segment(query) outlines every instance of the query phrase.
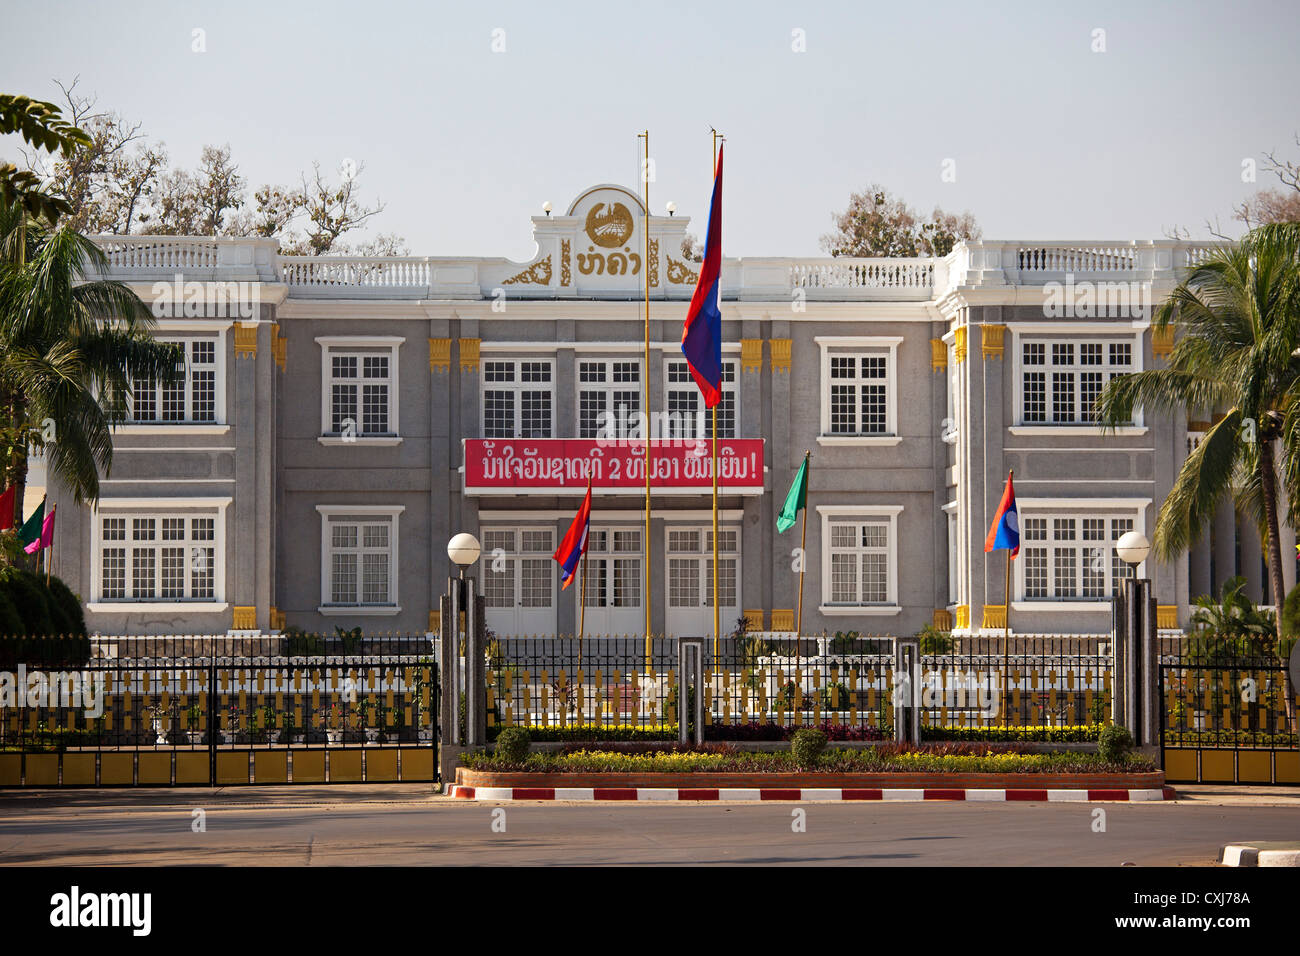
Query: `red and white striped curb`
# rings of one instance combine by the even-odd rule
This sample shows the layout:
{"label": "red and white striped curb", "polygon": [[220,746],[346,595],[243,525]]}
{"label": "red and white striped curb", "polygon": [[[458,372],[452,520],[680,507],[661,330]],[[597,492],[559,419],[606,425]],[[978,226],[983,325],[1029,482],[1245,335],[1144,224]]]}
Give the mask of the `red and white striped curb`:
{"label": "red and white striped curb", "polygon": [[851,789],[825,788],[821,789],[667,788],[627,787],[623,788],[471,787],[456,785],[449,790],[454,798],[489,801],[559,800],[564,801],[828,801],[871,800],[902,802],[937,801],[1004,802],[1036,801],[1063,802],[1125,801],[1132,802],[1170,800],[1176,797],[1174,788],[1148,789]]}

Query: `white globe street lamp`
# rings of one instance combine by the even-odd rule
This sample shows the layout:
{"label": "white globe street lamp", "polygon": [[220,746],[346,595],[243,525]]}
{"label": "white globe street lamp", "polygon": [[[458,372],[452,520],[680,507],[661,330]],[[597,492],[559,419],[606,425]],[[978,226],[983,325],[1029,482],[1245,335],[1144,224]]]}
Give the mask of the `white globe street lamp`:
{"label": "white globe street lamp", "polygon": [[1125,563],[1135,566],[1143,562],[1147,557],[1151,549],[1150,543],[1142,533],[1137,531],[1129,531],[1120,537],[1116,544],[1116,552]]}
{"label": "white globe street lamp", "polygon": [[450,539],[447,546],[448,557],[454,564],[460,567],[462,577],[465,569],[479,560],[481,553],[481,545],[477,538],[469,533],[459,533]]}

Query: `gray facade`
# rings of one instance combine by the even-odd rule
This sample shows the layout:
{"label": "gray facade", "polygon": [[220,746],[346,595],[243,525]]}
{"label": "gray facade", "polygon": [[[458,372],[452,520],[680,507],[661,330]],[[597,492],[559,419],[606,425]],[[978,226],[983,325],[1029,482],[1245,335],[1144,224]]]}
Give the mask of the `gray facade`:
{"label": "gray facade", "polygon": [[[91,628],[104,634],[349,629],[424,632],[450,570],[444,544],[456,531],[474,531],[485,547],[477,574],[489,596],[489,625],[498,635],[575,633],[578,585],[562,591],[551,555],[578,506],[586,483],[474,477],[486,458],[618,457],[616,451],[575,444],[602,408],[634,407],[648,380],[651,412],[681,411],[694,388],[680,382],[680,333],[696,265],[677,258],[687,219],[647,216],[632,192],[607,185],[583,192],[564,215],[533,218],[538,254],[526,264],[496,259],[373,259],[280,257],[272,242],[104,236],[114,274],[155,304],[159,336],[185,341],[191,358],[184,389],[156,388],[120,433],[98,507],[82,509],[61,493],[54,569],[86,600]],[[1023,538],[1012,584],[1011,630],[1023,633],[1099,633],[1110,629],[1108,597],[1120,571],[1112,540],[1129,527],[1148,532],[1196,433],[1184,416],[1148,416],[1111,435],[1087,421],[1088,400],[1106,377],[1161,362],[1168,343],[1153,341],[1147,317],[1197,249],[1175,242],[1025,244],[979,241],[938,260],[726,259],[723,272],[724,360],[733,366],[734,426],[719,443],[761,440],[761,477],[722,486],[724,633],[743,611],[763,630],[789,630],[797,604],[799,527],[777,536],[774,517],[805,452],[811,452],[803,632],[909,634],[932,622],[961,629],[1000,628],[1006,602],[1004,554],[984,555],[983,543],[1009,470],[1014,469]],[[708,485],[672,481],[654,495],[650,547],[652,629],[663,634],[712,632]],[[638,487],[596,481],[586,633],[639,634],[644,626],[643,497]],[[1171,567],[1148,561],[1164,626],[1186,624],[1189,600],[1240,570],[1263,600],[1258,536],[1226,508],[1197,550]],[[650,277],[650,363],[643,369],[643,268]],[[654,435],[696,437],[682,416]],[[1125,286],[1096,305],[1087,284]]]}

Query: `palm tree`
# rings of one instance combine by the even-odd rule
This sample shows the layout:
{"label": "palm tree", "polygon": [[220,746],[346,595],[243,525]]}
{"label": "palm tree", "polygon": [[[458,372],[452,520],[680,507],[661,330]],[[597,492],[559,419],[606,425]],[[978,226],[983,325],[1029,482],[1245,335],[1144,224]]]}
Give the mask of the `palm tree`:
{"label": "palm tree", "polygon": [[1204,595],[1197,598],[1191,620],[1195,635],[1191,644],[1191,656],[1205,659],[1213,663],[1235,659],[1257,657],[1262,646],[1266,650],[1271,646],[1275,632],[1275,618],[1271,611],[1260,610],[1244,592],[1246,579],[1240,576],[1234,576],[1223,583],[1219,597]]}
{"label": "palm tree", "polygon": [[[107,260],[92,241],[69,228],[54,228],[30,217],[19,203],[0,207],[0,420],[2,424],[4,484],[18,486],[17,512],[21,514],[29,445],[44,445],[49,471],[67,485],[78,502],[99,500],[99,475],[109,473],[112,460],[111,424],[123,418],[133,378],[172,379],[181,355],[175,346],[154,341],[151,331],[155,320],[146,305],[124,284],[99,278],[107,272]],[[53,424],[53,436],[44,435],[47,421]]]}
{"label": "palm tree", "polygon": [[1163,331],[1176,321],[1182,331],[1165,368],[1150,369],[1112,380],[1096,402],[1099,420],[1110,427],[1131,421],[1135,407],[1173,412],[1225,410],[1185,462],[1159,512],[1152,545],[1158,558],[1167,561],[1188,550],[1211,520],[1219,501],[1231,495],[1240,509],[1257,520],[1265,543],[1271,593],[1279,608],[1285,596],[1278,520],[1279,474],[1288,503],[1287,517],[1293,527],[1300,516],[1300,331],[1300,222],[1261,226],[1234,245],[1216,251],[1194,266],[1155,313],[1152,328]]}

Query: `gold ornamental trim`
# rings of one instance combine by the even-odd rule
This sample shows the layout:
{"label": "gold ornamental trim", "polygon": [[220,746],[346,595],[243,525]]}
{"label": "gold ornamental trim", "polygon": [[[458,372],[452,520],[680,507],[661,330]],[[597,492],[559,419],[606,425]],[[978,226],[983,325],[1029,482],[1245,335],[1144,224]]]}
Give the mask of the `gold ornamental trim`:
{"label": "gold ornamental trim", "polygon": [[258,328],[257,324],[247,325],[238,322],[234,328],[234,349],[236,357],[256,358],[257,352],[257,334]]}
{"label": "gold ornamental trim", "polygon": [[531,284],[548,285],[552,277],[552,257],[548,254],[546,258],[534,263],[514,276],[503,280],[503,285],[514,284]]}
{"label": "gold ornamental trim", "polygon": [[481,340],[477,338],[459,338],[460,366],[461,372],[477,372],[480,364],[480,348]]}
{"label": "gold ornamental trim", "polygon": [[791,339],[771,339],[769,342],[771,366],[773,371],[783,371],[788,373],[791,368]]}
{"label": "gold ornamental trim", "polygon": [[989,629],[1001,629],[1006,627],[1007,619],[1007,609],[1006,605],[984,605],[983,610],[983,618],[981,627]]}
{"label": "gold ornamental trim", "polygon": [[690,269],[686,264],[667,256],[667,276],[670,284],[685,285],[695,284],[698,280],[698,273]]}
{"label": "gold ornamental trim", "polygon": [[273,325],[271,331],[272,335],[271,342],[273,359],[281,371],[285,371],[287,363],[287,337],[283,335],[277,325]]}
{"label": "gold ornamental trim", "polygon": [[795,613],[793,609],[773,609],[771,613],[772,627],[772,631],[782,633],[793,633],[795,630]]}
{"label": "gold ornamental trim", "polygon": [[561,279],[560,284],[563,288],[570,286],[572,282],[571,265],[571,241],[567,239],[561,239]]}
{"label": "gold ornamental trim", "polygon": [[934,338],[930,340],[931,348],[931,352],[932,372],[942,371],[946,369],[947,365],[947,345],[941,338]]}
{"label": "gold ornamental trim", "polygon": [[951,631],[953,628],[953,617],[951,612],[946,609],[934,609],[932,623],[935,628],[941,631]]}
{"label": "gold ornamental trim", "polygon": [[436,634],[440,633],[441,629],[441,617],[440,610],[430,610],[428,613],[428,632]]}
{"label": "gold ornamental trim", "polygon": [[452,340],[448,338],[429,338],[429,364],[430,372],[439,371],[449,371],[451,356],[451,348]]}
{"label": "gold ornamental trim", "polygon": [[968,605],[957,605],[954,610],[955,616],[955,628],[960,629],[968,629],[970,625],[970,610]]}
{"label": "gold ornamental trim", "polygon": [[1167,326],[1165,329],[1152,329],[1152,351],[1155,356],[1167,357],[1171,354],[1174,343],[1175,330],[1173,326]]}
{"label": "gold ornamental trim", "polygon": [[232,627],[233,630],[256,630],[256,606],[236,606],[233,608]]}
{"label": "gold ornamental trim", "polygon": [[763,609],[745,609],[742,613],[749,630],[760,631],[764,629],[763,625],[764,613]]}
{"label": "gold ornamental trim", "polygon": [[270,626],[272,630],[284,630],[286,625],[286,620],[285,613],[276,607],[272,606],[269,611],[269,616]]}
{"label": "gold ornamental trim", "polygon": [[761,370],[762,364],[762,339],[741,339],[741,363],[743,372],[757,372]]}
{"label": "gold ornamental trim", "polygon": [[648,271],[648,277],[650,286],[655,287],[659,287],[659,240],[655,239],[651,239],[649,243],[649,261],[647,265]]}
{"label": "gold ornamental trim", "polygon": [[961,326],[954,331],[954,359],[957,364],[964,362],[967,356],[967,327]]}
{"label": "gold ornamental trim", "polygon": [[1178,606],[1161,606],[1157,605],[1157,628],[1171,630],[1179,628],[1178,615]]}
{"label": "gold ornamental trim", "polygon": [[999,324],[985,324],[980,326],[981,332],[981,350],[983,359],[995,358],[1002,359],[1004,354],[1004,336],[1007,326]]}
{"label": "gold ornamental trim", "polygon": [[634,228],[633,215],[622,202],[615,202],[611,204],[597,203],[591,207],[585,219],[584,228],[587,235],[595,245],[605,248],[617,248],[623,246],[632,235]]}

